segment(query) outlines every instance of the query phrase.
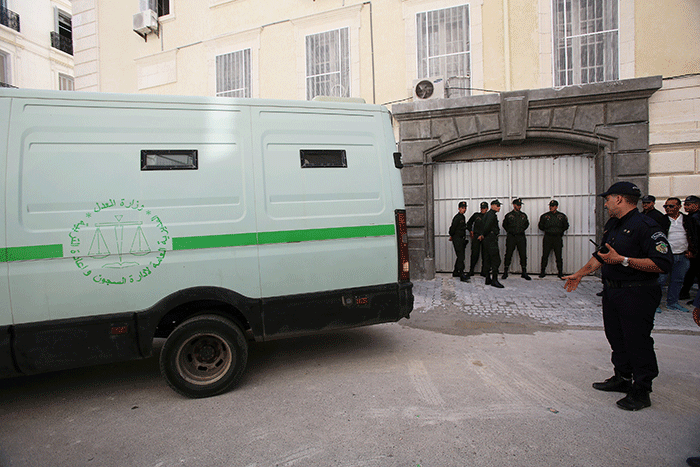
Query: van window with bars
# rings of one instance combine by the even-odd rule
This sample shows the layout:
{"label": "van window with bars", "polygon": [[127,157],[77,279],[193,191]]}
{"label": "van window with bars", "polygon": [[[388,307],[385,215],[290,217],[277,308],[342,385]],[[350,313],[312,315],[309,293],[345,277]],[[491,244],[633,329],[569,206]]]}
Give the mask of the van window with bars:
{"label": "van window with bars", "polygon": [[306,98],[310,100],[317,96],[350,97],[351,93],[350,84],[349,28],[343,28],[317,34],[306,36]]}
{"label": "van window with bars", "polygon": [[615,80],[619,79],[619,39],[618,0],[553,0],[554,23],[553,27],[554,61],[554,78],[555,86],[563,86]]}
{"label": "van window with bars", "polygon": [[222,55],[216,56],[216,96],[227,97],[235,97],[250,98],[252,93],[251,88],[251,49],[246,49]]}
{"label": "van window with bars", "polygon": [[466,96],[470,94],[471,78],[470,70],[469,13],[469,5],[460,5],[455,7],[418,13],[416,17],[417,45],[417,78],[442,77],[446,80],[448,97]]}

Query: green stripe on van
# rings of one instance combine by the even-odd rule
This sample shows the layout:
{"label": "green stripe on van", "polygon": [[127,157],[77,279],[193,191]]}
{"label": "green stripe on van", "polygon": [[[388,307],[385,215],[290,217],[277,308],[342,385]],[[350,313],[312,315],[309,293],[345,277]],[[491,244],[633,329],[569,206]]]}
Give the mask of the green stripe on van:
{"label": "green stripe on van", "polygon": [[[276,244],[311,241],[386,236],[395,235],[395,226],[393,224],[379,225],[313,229],[269,232],[183,237],[172,238],[173,250],[181,250],[202,249],[271,244]],[[47,245],[0,248],[0,262],[5,262],[57,258],[63,257],[63,246],[59,244]]]}
{"label": "green stripe on van", "polygon": [[392,235],[396,232],[393,224],[387,225],[360,226],[354,227],[330,228],[269,232],[260,232],[258,235],[258,244],[264,244],[285,243],[309,241],[356,238],[382,236]]}
{"label": "green stripe on van", "polygon": [[233,234],[205,236],[183,237],[179,237],[173,238],[173,250],[201,249],[255,245],[257,239],[255,233],[246,233],[244,234]]}
{"label": "green stripe on van", "polygon": [[59,244],[52,245],[44,245],[20,247],[13,247],[5,248],[0,256],[2,262],[20,261],[29,260],[42,259],[59,258],[63,257],[63,246]]}
{"label": "green stripe on van", "polygon": [[238,246],[246,246],[258,244],[275,244],[310,241],[356,238],[395,235],[395,228],[393,224],[381,225],[299,230],[242,234],[220,235],[193,237],[179,237],[173,238],[173,250],[216,248]]}

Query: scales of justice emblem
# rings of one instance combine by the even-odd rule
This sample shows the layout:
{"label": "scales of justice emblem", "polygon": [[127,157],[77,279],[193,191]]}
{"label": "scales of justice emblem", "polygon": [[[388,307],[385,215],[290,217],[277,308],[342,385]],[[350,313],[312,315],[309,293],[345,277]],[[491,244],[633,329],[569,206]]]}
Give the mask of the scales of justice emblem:
{"label": "scales of justice emblem", "polygon": [[118,261],[104,264],[102,268],[121,269],[140,265],[140,263],[135,261],[124,261],[124,226],[137,226],[136,231],[131,242],[129,254],[136,256],[145,256],[152,252],[142,229],[143,221],[122,221],[123,215],[115,215],[116,222],[106,222],[94,224],[96,228],[87,255],[93,258],[100,259],[106,258],[112,254],[102,232],[102,227],[113,228],[117,249]]}
{"label": "scales of justice emblem", "polygon": [[69,232],[71,254],[76,265],[82,272],[96,283],[108,285],[122,285],[140,282],[153,273],[161,264],[166,254],[170,238],[168,230],[160,219],[135,200],[118,202],[113,198],[104,203],[97,203],[95,208],[85,214],[85,219],[78,222]]}

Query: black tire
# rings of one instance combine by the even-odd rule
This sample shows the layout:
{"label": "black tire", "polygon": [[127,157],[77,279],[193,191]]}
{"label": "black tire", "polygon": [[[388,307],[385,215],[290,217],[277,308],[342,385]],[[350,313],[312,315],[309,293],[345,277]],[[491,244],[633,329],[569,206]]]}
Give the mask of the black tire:
{"label": "black tire", "polygon": [[231,389],[240,379],[246,367],[248,351],[248,345],[240,326],[228,319],[217,315],[201,315],[189,319],[178,326],[168,337],[161,351],[160,358],[160,371],[170,387],[178,393],[191,398],[200,398],[218,395]]}

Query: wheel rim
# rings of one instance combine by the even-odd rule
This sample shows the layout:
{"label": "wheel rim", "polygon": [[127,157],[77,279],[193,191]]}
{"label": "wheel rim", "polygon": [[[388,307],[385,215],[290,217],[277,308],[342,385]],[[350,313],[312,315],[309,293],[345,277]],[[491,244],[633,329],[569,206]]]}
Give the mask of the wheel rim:
{"label": "wheel rim", "polygon": [[190,337],[180,346],[176,359],[178,373],[189,383],[197,385],[206,385],[214,383],[223,377],[229,370],[233,361],[232,349],[225,340],[215,334],[200,333]]}

